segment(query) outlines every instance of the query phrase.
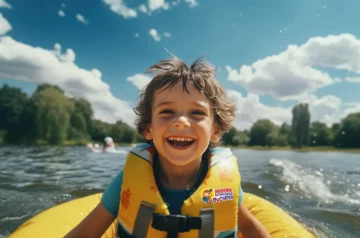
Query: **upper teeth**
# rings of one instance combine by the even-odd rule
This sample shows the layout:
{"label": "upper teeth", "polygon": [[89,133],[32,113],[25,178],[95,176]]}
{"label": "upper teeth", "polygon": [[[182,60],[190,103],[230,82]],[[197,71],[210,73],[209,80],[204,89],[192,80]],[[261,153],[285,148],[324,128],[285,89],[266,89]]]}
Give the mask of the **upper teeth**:
{"label": "upper teeth", "polygon": [[174,137],[170,137],[167,139],[171,140],[182,141],[193,141],[193,139],[192,138],[188,138]]}

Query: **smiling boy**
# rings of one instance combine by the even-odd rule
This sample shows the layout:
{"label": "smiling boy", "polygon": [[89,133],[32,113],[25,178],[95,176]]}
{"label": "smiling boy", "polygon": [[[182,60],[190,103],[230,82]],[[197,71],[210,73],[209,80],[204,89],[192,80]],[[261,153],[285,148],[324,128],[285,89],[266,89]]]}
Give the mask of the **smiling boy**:
{"label": "smiling boy", "polygon": [[[226,98],[226,92],[215,78],[215,71],[212,66],[199,60],[189,67],[176,58],[159,62],[146,71],[157,73],[141,94],[139,103],[135,111],[138,116],[137,125],[138,132],[143,135],[147,142],[134,148],[129,154],[123,169],[105,191],[101,203],[66,237],[76,237],[90,235],[100,236],[117,217],[118,225],[117,234],[121,237],[235,237],[242,234],[246,237],[271,237],[263,225],[250,213],[242,202],[241,179],[236,158],[229,149],[217,147],[222,134],[229,129],[234,118],[235,106]],[[204,201],[203,190],[214,191],[210,200]]]}

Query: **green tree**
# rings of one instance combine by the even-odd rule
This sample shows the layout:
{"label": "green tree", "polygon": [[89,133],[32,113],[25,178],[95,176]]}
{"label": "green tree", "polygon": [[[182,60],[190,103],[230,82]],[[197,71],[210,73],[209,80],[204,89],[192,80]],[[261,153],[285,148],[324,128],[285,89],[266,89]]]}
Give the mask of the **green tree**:
{"label": "green tree", "polygon": [[92,121],[91,136],[91,138],[95,141],[103,141],[105,137],[111,135],[112,129],[112,125],[108,123],[103,122],[95,119],[95,120]]}
{"label": "green tree", "polygon": [[278,142],[277,145],[282,146],[287,146],[293,144],[293,140],[292,129],[291,125],[288,125],[288,124],[284,122],[280,127],[279,132]]}
{"label": "green tree", "polygon": [[249,139],[249,145],[258,145],[262,146],[269,145],[266,143],[270,143],[270,139],[273,139],[273,135],[267,138],[268,134],[269,134],[276,130],[276,126],[270,120],[266,119],[261,119],[256,121],[253,125],[250,130]]}
{"label": "green tree", "polygon": [[18,127],[21,132],[16,140],[17,143],[30,143],[35,142],[37,133],[36,132],[36,117],[38,108],[37,107],[35,101],[33,97],[31,97],[26,103],[22,112],[20,115],[19,120]]}
{"label": "green tree", "polygon": [[74,105],[74,110],[71,116],[71,125],[69,129],[69,139],[86,139],[86,140],[90,138],[90,134],[92,123],[93,111],[91,106],[89,102],[82,98],[78,99],[73,98],[71,100]]}
{"label": "green tree", "polygon": [[[117,142],[124,142],[128,143],[141,142],[145,140],[132,128],[127,124],[119,120],[114,124],[103,122],[99,120],[93,120],[93,111],[89,102],[82,98],[79,99],[66,97],[63,90],[56,86],[48,84],[40,84],[30,98],[19,89],[4,85],[0,90],[0,108],[2,115],[0,118],[0,143],[4,143],[4,140],[7,134],[13,136],[14,142],[21,143],[33,143],[39,140],[54,144],[62,144],[65,139],[77,140],[80,139],[92,139],[96,141],[102,141],[107,136],[111,136]],[[11,129],[11,133],[6,133]]]}
{"label": "green tree", "polygon": [[336,146],[336,136],[338,133],[340,129],[340,123],[334,123],[331,127],[331,131],[333,136],[332,145],[335,146]]}
{"label": "green tree", "polygon": [[20,116],[26,103],[28,99],[28,96],[18,88],[8,86],[6,83],[0,90],[0,109],[1,113],[0,122],[0,130],[3,130],[6,135],[6,140],[13,143],[22,132],[18,126],[20,120]]}
{"label": "green tree", "polygon": [[272,130],[274,131],[269,132],[266,136],[265,144],[270,147],[275,146],[279,144],[279,134],[277,130]]}
{"label": "green tree", "polygon": [[356,113],[352,113],[350,114],[345,118],[341,121],[340,128],[337,132],[336,136],[335,137],[335,145],[339,147],[357,148],[360,147],[360,112]]}
{"label": "green tree", "polygon": [[124,139],[125,129],[124,129],[127,125],[121,121],[117,121],[112,127],[112,131],[111,134],[114,140],[118,142],[122,142]]}
{"label": "green tree", "polygon": [[53,88],[52,89],[57,91],[63,95],[65,94],[63,90],[58,86],[57,85],[53,85],[45,83],[41,84],[39,84],[33,95],[35,95],[40,92],[49,88]]}
{"label": "green tree", "polygon": [[42,89],[35,92],[33,96],[33,101],[36,107],[36,121],[35,119],[36,135],[37,139],[41,139],[46,141],[52,144],[62,144],[67,138],[67,134],[70,124],[70,116],[73,111],[74,107],[73,103],[59,90],[55,87],[42,87]]}
{"label": "green tree", "polygon": [[123,138],[122,142],[129,143],[134,143],[135,141],[137,132],[128,126],[126,126],[125,128],[124,126],[124,131]]}
{"label": "green tree", "polygon": [[280,126],[279,131],[279,133],[282,134],[287,135],[291,134],[291,125],[289,125],[285,122]]}
{"label": "green tree", "polygon": [[331,145],[333,139],[333,135],[331,130],[325,123],[319,122],[312,122],[310,128],[310,145],[313,146],[326,146]]}
{"label": "green tree", "polygon": [[249,143],[249,131],[245,130],[243,131],[237,131],[236,137],[234,139],[234,144],[237,145],[245,145]]}
{"label": "green tree", "polygon": [[307,145],[308,143],[309,132],[310,116],[309,108],[307,103],[303,104],[302,103],[293,107],[292,112],[293,117],[292,120],[292,132],[294,136],[295,140],[295,147],[297,148],[301,148],[303,144]]}
{"label": "green tree", "polygon": [[224,145],[233,145],[238,144],[233,140],[235,140],[237,133],[237,131],[235,127],[231,127],[229,131],[223,134],[222,139]]}

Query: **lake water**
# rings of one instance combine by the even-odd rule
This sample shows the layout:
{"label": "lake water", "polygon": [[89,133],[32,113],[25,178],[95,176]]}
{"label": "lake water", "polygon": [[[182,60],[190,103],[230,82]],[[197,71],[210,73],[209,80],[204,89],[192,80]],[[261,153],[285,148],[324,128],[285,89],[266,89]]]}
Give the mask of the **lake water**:
{"label": "lake water", "polygon": [[[239,160],[243,190],[260,196],[289,211],[295,218],[309,229],[316,233],[317,237],[359,237],[360,231],[360,154],[329,152],[305,152],[301,153],[289,151],[261,151],[238,149],[232,149]],[[31,217],[50,207],[69,200],[104,191],[108,184],[117,173],[123,168],[125,156],[121,154],[92,153],[85,147],[7,147],[0,147],[0,237],[6,237],[25,221]],[[121,149],[128,151],[131,147],[121,147]]]}

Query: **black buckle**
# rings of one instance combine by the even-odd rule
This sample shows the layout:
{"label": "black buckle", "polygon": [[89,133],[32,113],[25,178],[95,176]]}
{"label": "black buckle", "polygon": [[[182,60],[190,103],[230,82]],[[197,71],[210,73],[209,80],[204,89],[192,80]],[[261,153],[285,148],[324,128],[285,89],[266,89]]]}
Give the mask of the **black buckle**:
{"label": "black buckle", "polygon": [[155,214],[154,212],[153,216],[152,225],[153,228],[161,231],[165,231],[173,233],[183,232],[187,232],[191,230],[192,229],[201,229],[201,217],[194,217],[179,215],[171,215]]}

